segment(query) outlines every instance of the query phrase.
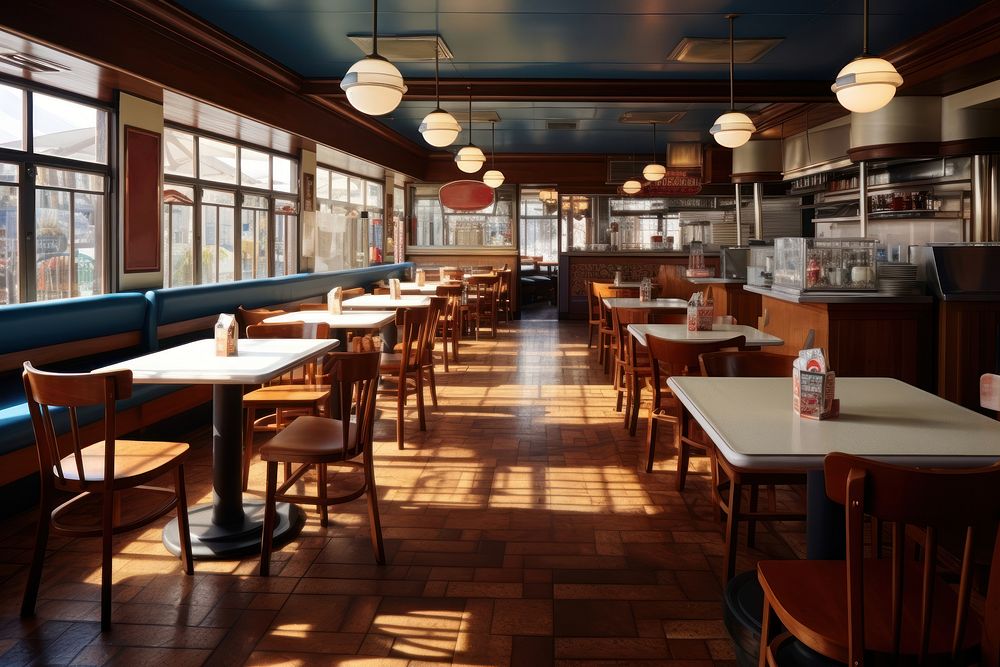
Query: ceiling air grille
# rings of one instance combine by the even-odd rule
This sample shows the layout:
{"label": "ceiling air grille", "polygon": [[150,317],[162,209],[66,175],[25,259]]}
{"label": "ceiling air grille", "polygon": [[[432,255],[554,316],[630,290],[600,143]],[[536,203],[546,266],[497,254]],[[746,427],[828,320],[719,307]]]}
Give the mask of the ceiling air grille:
{"label": "ceiling air grille", "polygon": [[[434,52],[435,44],[437,45],[439,59],[443,61],[453,59],[453,54],[447,45],[439,35],[418,35],[396,36],[380,34],[378,40],[379,54],[392,62],[408,62],[433,61],[435,56]],[[349,39],[365,54],[371,53],[372,41],[370,33],[362,35],[348,35]]]}
{"label": "ceiling air grille", "polygon": [[[667,57],[667,61],[698,64],[729,64],[729,39],[694,38],[684,37]],[[756,62],[783,40],[771,38],[769,39],[736,39],[733,46],[735,62],[745,64]]]}
{"label": "ceiling air grille", "polygon": [[53,73],[57,72],[68,71],[69,68],[49,60],[32,55],[18,52],[9,52],[5,53],[0,53],[0,64],[8,65],[20,69],[31,72],[40,73]]}
{"label": "ceiling air grille", "polygon": [[608,159],[608,184],[620,184],[632,178],[641,178],[641,171],[644,164],[641,160],[636,161],[630,160]]}
{"label": "ceiling air grille", "polygon": [[546,120],[546,130],[574,130],[578,129],[578,122],[571,120]]}

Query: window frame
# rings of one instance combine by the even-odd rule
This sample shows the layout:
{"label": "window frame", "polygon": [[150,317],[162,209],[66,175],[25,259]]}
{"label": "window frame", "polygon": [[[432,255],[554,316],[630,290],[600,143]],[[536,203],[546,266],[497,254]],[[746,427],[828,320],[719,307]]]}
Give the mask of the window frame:
{"label": "window frame", "polygon": [[[96,289],[98,294],[110,293],[113,272],[117,265],[116,256],[112,251],[118,242],[117,207],[113,205],[114,177],[117,170],[118,127],[118,115],[115,107],[105,102],[16,78],[0,75],[0,84],[22,90],[22,149],[0,148],[0,162],[16,163],[19,167],[18,192],[17,266],[18,274],[18,299],[15,303],[37,302],[36,199],[38,189],[60,189],[49,186],[40,187],[35,183],[39,167],[81,172],[101,176],[104,180],[103,192],[86,191],[90,194],[100,194],[103,198],[103,218],[105,227],[102,232],[100,272],[101,278]],[[107,156],[104,164],[100,163],[35,153],[34,148],[34,93],[57,98],[105,111]]]}
{"label": "window frame", "polygon": [[[363,261],[359,263],[350,257],[347,268],[363,268],[373,265],[371,257],[372,243],[372,228],[375,217],[373,214],[378,212],[382,227],[382,242],[379,248],[382,256],[382,263],[386,263],[386,198],[387,190],[385,181],[351,172],[322,163],[317,163],[316,176],[316,211],[321,212],[322,203],[330,203],[332,208],[342,206],[348,208],[356,207],[359,214],[358,219],[367,219],[368,223],[363,229],[363,233],[358,241],[359,247],[365,248]],[[343,199],[334,198],[333,179],[334,174],[347,179],[347,197]],[[322,198],[318,196],[321,170],[330,173],[326,189],[330,196]],[[361,203],[351,202],[351,185],[356,182],[360,183],[360,197]],[[369,189],[373,185],[381,191],[380,202],[368,202]]]}

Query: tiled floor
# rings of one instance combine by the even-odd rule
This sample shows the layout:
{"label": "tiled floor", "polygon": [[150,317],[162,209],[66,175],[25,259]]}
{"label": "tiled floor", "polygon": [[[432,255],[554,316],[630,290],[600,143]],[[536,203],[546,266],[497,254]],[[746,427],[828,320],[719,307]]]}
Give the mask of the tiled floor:
{"label": "tiled floor", "polygon": [[[99,633],[100,550],[97,540],[51,540],[36,618],[24,622],[17,616],[35,516],[21,515],[0,524],[0,570],[6,594],[0,602],[0,664],[93,664],[332,664],[404,664],[531,665],[591,663],[695,665],[735,664],[721,619],[721,529],[709,500],[706,475],[694,475],[684,495],[675,493],[671,451],[665,443],[654,474],[636,472],[639,437],[629,438],[613,408],[613,395],[586,347],[586,330],[577,324],[525,320],[494,341],[466,342],[459,368],[439,375],[440,408],[429,412],[427,433],[417,432],[415,414],[408,424],[406,450],[395,449],[391,406],[377,432],[376,469],[388,562],[383,568],[373,564],[363,499],[344,506],[324,531],[311,507],[303,534],[275,554],[272,578],[256,577],[256,560],[196,563],[196,575],[186,578],[161,546],[159,525],[120,538],[116,549],[113,631]],[[210,497],[208,429],[202,426],[188,435],[198,450],[188,473],[191,501]],[[766,554],[785,557],[801,550],[802,533],[765,525],[757,542]],[[762,553],[741,547],[741,570]],[[262,466],[256,464],[250,488],[262,489]]]}

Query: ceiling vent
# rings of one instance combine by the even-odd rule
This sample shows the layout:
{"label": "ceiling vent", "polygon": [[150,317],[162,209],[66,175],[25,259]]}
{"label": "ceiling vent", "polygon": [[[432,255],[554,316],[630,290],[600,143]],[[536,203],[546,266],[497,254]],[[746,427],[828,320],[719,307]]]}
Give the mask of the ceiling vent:
{"label": "ceiling vent", "polygon": [[[403,36],[379,35],[378,42],[379,55],[393,62],[411,62],[434,61],[435,56],[434,49],[436,43],[440,60],[450,60],[454,57],[447,45],[439,35],[430,34],[428,35],[409,35]],[[348,35],[349,39],[366,55],[370,54],[372,49],[372,41],[370,33],[363,35]]]}
{"label": "ceiling vent", "polygon": [[0,53],[0,64],[6,65],[30,72],[41,73],[52,73],[65,71],[69,71],[69,68],[49,60],[32,55],[19,52],[8,52],[6,53]]}
{"label": "ceiling vent", "polygon": [[573,120],[546,120],[546,130],[574,130],[578,129],[578,122]]}
{"label": "ceiling vent", "polygon": [[[729,39],[690,38],[685,36],[678,44],[669,55],[667,59],[671,61],[693,64],[729,64]],[[734,39],[734,52],[735,62],[741,64],[747,64],[756,62],[783,40],[775,38],[767,39]]]}
{"label": "ceiling vent", "polygon": [[681,119],[685,114],[685,112],[679,111],[630,111],[622,114],[619,118],[619,123],[630,124],[650,124],[655,123],[659,125],[664,125],[674,123]]}
{"label": "ceiling vent", "polygon": [[641,173],[644,163],[642,160],[632,160],[608,159],[608,184],[620,184],[630,179],[642,179]]}

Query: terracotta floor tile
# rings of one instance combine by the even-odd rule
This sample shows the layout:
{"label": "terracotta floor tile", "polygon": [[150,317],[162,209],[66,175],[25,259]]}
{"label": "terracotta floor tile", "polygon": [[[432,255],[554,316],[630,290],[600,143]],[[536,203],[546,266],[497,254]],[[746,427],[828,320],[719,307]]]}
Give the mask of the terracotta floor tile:
{"label": "terracotta floor tile", "polygon": [[493,614],[491,633],[501,635],[534,635],[551,636],[553,629],[553,605],[552,600],[538,599],[524,599],[518,600],[500,599],[495,602]]}
{"label": "terracotta floor tile", "polygon": [[590,600],[558,600],[554,601],[554,635],[560,637],[628,637],[637,635],[631,607],[628,602],[622,601]]}

